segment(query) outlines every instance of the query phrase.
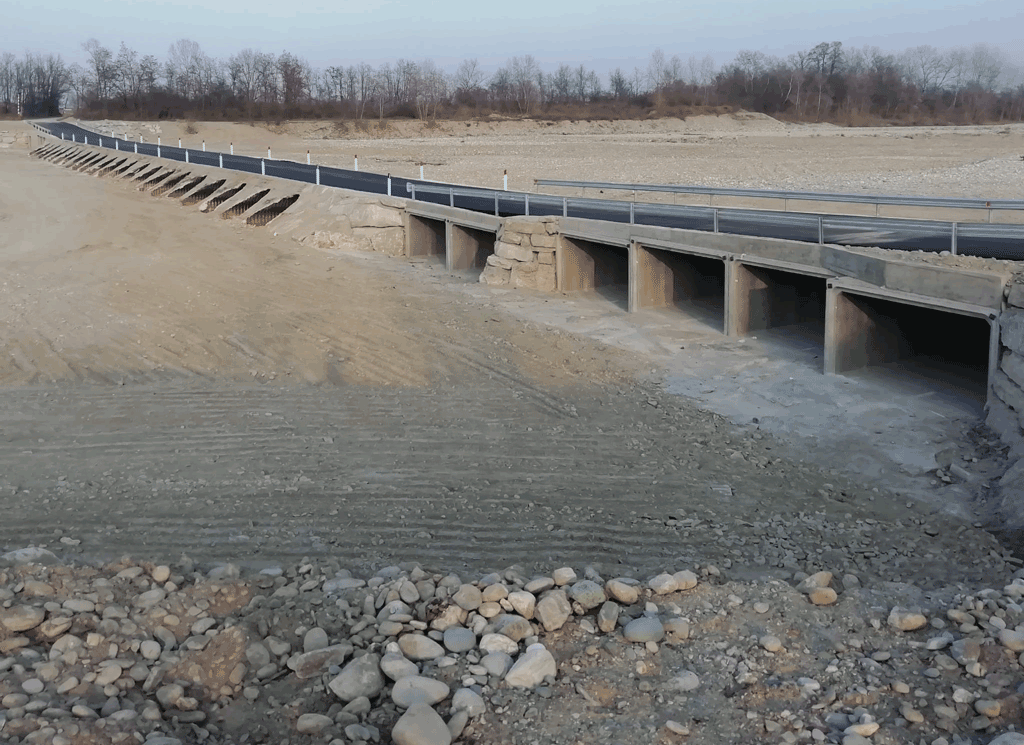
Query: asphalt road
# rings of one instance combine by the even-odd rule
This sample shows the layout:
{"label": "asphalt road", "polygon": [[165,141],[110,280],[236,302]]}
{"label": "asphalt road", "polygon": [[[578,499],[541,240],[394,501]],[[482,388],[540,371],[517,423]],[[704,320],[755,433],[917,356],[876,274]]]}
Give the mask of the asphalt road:
{"label": "asphalt road", "polygon": [[[624,201],[558,197],[483,189],[407,179],[366,172],[189,149],[102,137],[79,126],[63,122],[39,122],[50,134],[108,148],[125,150],[172,160],[191,163],[314,183],[322,185],[370,193],[392,195],[498,215],[563,215],[578,218],[705,231],[715,230],[715,212],[712,208],[640,203],[633,205]],[[717,232],[818,243],[939,252],[952,250],[954,226],[952,222],[834,215],[816,215],[771,211],[718,208]],[[961,222],[956,228],[957,254],[999,259],[1024,260],[1024,226]]]}

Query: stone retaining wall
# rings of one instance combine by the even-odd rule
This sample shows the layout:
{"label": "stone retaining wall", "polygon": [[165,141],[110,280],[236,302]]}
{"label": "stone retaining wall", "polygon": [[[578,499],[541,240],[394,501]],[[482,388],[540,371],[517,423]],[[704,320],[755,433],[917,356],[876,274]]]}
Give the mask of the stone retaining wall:
{"label": "stone retaining wall", "polygon": [[0,130],[0,149],[5,149],[22,147],[26,148],[30,147],[32,137],[30,132],[4,130]]}
{"label": "stone retaining wall", "polygon": [[[323,199],[313,198],[313,203],[291,215],[289,220],[275,223],[279,231],[292,232],[300,242],[320,249],[350,249],[379,252],[389,256],[403,256],[405,249],[405,228],[404,203],[401,199],[386,197],[335,197],[325,194]],[[291,231],[290,224],[319,227],[303,234],[297,229]]]}
{"label": "stone retaining wall", "polygon": [[989,392],[986,424],[999,435],[1004,444],[1010,447],[1009,458],[1011,466],[1000,479],[996,496],[996,505],[1002,519],[1010,526],[1024,526],[1024,284],[1011,284],[1008,290],[1005,310],[999,317],[1000,352],[998,367],[991,376],[992,386]]}
{"label": "stone retaining wall", "polygon": [[494,254],[488,257],[486,266],[480,277],[480,282],[494,286],[507,286],[550,292],[556,291],[555,254],[559,239],[557,218],[551,217],[529,218],[508,218],[498,232]]}

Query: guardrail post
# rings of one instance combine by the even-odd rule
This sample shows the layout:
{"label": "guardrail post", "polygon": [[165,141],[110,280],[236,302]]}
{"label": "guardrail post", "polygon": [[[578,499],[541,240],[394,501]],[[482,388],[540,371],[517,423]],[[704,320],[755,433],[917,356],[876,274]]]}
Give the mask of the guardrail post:
{"label": "guardrail post", "polygon": [[494,213],[496,217],[499,216],[499,194],[496,190],[494,193]]}
{"label": "guardrail post", "polygon": [[392,196],[392,180],[390,174],[388,174],[387,179],[387,194],[389,197]]}
{"label": "guardrail post", "polygon": [[958,248],[957,244],[958,240],[958,222],[953,222],[951,228],[951,251],[952,255],[957,255]]}
{"label": "guardrail post", "polygon": [[630,225],[635,224],[635,202],[630,202]]}
{"label": "guardrail post", "polygon": [[713,232],[717,234],[719,231],[719,212],[718,208],[713,208]]}
{"label": "guardrail post", "polygon": [[564,217],[568,217],[568,202],[567,198],[563,197],[563,205],[562,216]]}
{"label": "guardrail post", "polygon": [[823,220],[823,216],[819,215],[817,219],[818,235],[818,241],[819,245],[824,245]]}
{"label": "guardrail post", "polygon": [[424,177],[424,166],[420,164],[420,181],[425,180]]}
{"label": "guardrail post", "polygon": [[315,182],[317,186],[321,185],[320,174],[320,168],[318,165],[315,170]]}
{"label": "guardrail post", "polygon": [[528,216],[530,215],[529,194],[525,194],[524,196],[525,208],[525,215]]}
{"label": "guardrail post", "polygon": [[454,189],[450,187],[449,192],[449,205],[450,207],[454,207]]}
{"label": "guardrail post", "polygon": [[410,183],[411,198],[416,201],[416,187],[415,183],[411,182]]}
{"label": "guardrail post", "polygon": [[265,160],[261,158],[261,175],[265,175]]}

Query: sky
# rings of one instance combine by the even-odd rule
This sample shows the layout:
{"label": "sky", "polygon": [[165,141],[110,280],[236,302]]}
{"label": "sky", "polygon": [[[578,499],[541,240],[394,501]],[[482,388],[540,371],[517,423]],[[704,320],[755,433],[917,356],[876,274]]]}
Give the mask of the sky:
{"label": "sky", "polygon": [[431,59],[450,71],[463,59],[477,58],[485,69],[493,70],[514,55],[532,54],[545,70],[563,63],[583,64],[604,74],[616,67],[644,67],[653,49],[661,48],[667,57],[712,56],[719,67],[745,48],[783,57],[825,41],[841,41],[846,47],[872,45],[892,52],[927,43],[940,49],[985,42],[1001,48],[1018,66],[1024,64],[1024,0],[981,0],[974,2],[803,0],[639,0],[611,2],[604,0],[517,0],[510,2],[451,0],[221,0],[197,3],[187,0],[48,0],[44,3],[0,0],[0,52],[56,52],[69,62],[85,62],[81,44],[91,37],[116,52],[122,41],[139,52],[165,59],[169,45],[181,37],[197,41],[207,55],[224,58],[247,47],[267,52],[289,51],[318,67],[366,62],[375,65],[400,59]]}

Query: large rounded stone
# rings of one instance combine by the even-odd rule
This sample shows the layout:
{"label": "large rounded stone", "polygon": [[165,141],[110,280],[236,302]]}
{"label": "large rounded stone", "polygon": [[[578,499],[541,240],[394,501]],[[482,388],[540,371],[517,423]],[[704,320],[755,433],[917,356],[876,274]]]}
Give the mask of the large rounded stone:
{"label": "large rounded stone", "polygon": [[447,698],[450,692],[450,687],[441,681],[422,676],[410,676],[397,680],[391,692],[392,700],[399,706],[403,708],[409,708],[417,704],[424,704],[433,705]]}
{"label": "large rounded stone", "polygon": [[460,653],[468,651],[475,648],[476,644],[476,636],[472,630],[461,627],[450,627],[444,631],[443,639],[445,648],[452,653]]}
{"label": "large rounded stone", "polygon": [[434,659],[444,656],[445,652],[444,648],[434,640],[421,634],[408,634],[401,637],[398,641],[399,646],[403,654],[409,659],[415,661]]}
{"label": "large rounded stone", "polygon": [[369,698],[376,696],[383,688],[385,681],[380,669],[380,661],[376,654],[366,654],[350,662],[329,684],[331,691],[342,700],[347,702],[362,696]]}
{"label": "large rounded stone", "polygon": [[555,631],[563,626],[571,614],[572,610],[565,593],[561,590],[552,590],[545,594],[537,604],[535,611],[535,616],[541,623],[547,631]]}
{"label": "large rounded stone", "polygon": [[45,617],[45,611],[41,608],[23,605],[19,605],[8,609],[0,609],[0,625],[4,626],[9,632],[20,632],[30,630],[41,624]]}
{"label": "large rounded stone", "polygon": [[582,580],[574,584],[569,590],[569,596],[572,600],[580,605],[584,610],[588,611],[601,605],[607,599],[603,588],[596,583],[590,580]]}
{"label": "large rounded stone", "polygon": [[621,579],[613,579],[606,582],[605,589],[609,596],[620,603],[628,605],[635,603],[639,600],[640,594],[640,588],[638,584],[625,581]]}
{"label": "large rounded stone", "polygon": [[296,726],[297,732],[301,734],[314,735],[320,734],[325,729],[333,724],[333,719],[325,715],[313,713],[307,713],[300,716],[297,721]]}
{"label": "large rounded stone", "polygon": [[632,620],[625,627],[623,631],[624,637],[629,641],[638,643],[653,642],[660,641],[664,636],[664,629],[663,625],[659,619],[655,617],[648,617],[644,616]]}
{"label": "large rounded stone", "polygon": [[428,704],[418,704],[409,708],[397,722],[392,730],[391,737],[396,745],[451,745],[451,734],[443,719]]}
{"label": "large rounded stone", "polygon": [[514,664],[505,677],[506,684],[513,687],[534,688],[540,685],[546,677],[554,677],[557,673],[557,666],[553,656],[543,645],[538,643],[529,646],[525,652]]}
{"label": "large rounded stone", "polygon": [[888,625],[892,628],[903,631],[911,631],[919,629],[923,627],[928,623],[927,619],[922,613],[898,607],[894,607],[889,614],[887,621]]}
{"label": "large rounded stone", "polygon": [[453,597],[453,602],[466,611],[476,610],[483,603],[482,594],[479,588],[469,584],[463,584]]}

